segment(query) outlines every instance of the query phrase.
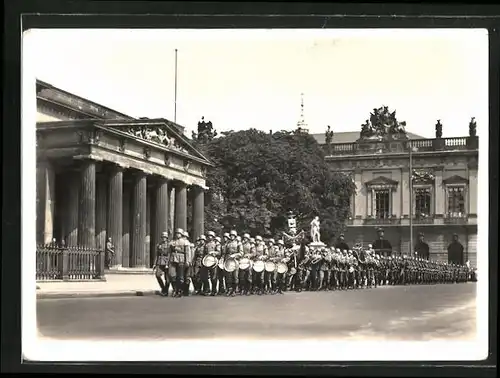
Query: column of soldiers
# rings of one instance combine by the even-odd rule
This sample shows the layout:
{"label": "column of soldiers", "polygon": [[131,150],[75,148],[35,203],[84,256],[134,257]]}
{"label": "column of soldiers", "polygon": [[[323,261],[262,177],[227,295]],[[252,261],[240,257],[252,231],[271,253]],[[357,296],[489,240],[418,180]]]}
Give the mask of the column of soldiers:
{"label": "column of soldiers", "polygon": [[[405,256],[396,255],[387,252],[388,246],[383,239],[383,230],[379,230],[379,239],[365,249],[359,244],[350,249],[341,234],[335,246],[318,248],[311,248],[304,242],[285,245],[285,241],[269,239],[265,242],[261,236],[251,237],[247,232],[241,237],[234,230],[223,235],[222,239],[212,231],[199,237],[195,244],[189,242],[189,234],[181,229],[177,229],[173,240],[169,240],[167,232],[162,233],[162,240],[157,246],[157,257],[154,269],[163,296],[168,296],[171,285],[173,298],[190,295],[190,286],[192,281],[195,295],[215,296],[222,295],[228,296],[245,295],[282,294],[288,291],[315,291],[344,290],[376,287],[380,285],[407,285],[467,282],[472,274],[469,267],[463,264],[434,261],[428,259],[428,245],[427,255]],[[417,243],[416,247],[425,252],[425,248]],[[423,235],[419,236],[419,243],[423,244]]]}

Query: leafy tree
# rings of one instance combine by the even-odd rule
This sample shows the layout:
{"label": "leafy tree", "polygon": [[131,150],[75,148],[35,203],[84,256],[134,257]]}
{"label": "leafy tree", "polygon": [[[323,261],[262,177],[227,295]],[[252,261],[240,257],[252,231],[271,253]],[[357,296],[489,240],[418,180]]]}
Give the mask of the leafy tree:
{"label": "leafy tree", "polygon": [[323,241],[330,241],[339,230],[343,229],[346,219],[349,215],[349,201],[354,189],[353,181],[344,174],[333,172],[326,162],[321,148],[311,135],[299,131],[267,133],[252,129],[243,131],[223,133],[221,137],[208,140],[196,140],[195,144],[216,166],[208,171],[207,182],[209,189],[206,194],[205,226],[207,230],[213,230],[217,232],[235,229],[239,232],[249,232],[255,235],[279,237],[286,228],[287,222],[286,211],[293,210],[296,215],[298,229],[309,230],[309,223],[316,214],[320,217],[322,224],[321,232]]}

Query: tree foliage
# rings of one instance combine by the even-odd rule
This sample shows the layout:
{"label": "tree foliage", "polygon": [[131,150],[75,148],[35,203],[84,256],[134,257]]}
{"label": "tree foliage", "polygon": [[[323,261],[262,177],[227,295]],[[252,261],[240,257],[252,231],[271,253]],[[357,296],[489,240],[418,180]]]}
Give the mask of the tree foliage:
{"label": "tree foliage", "polygon": [[215,165],[207,173],[207,185],[209,189],[206,196],[205,225],[206,229],[218,232],[235,229],[239,232],[249,232],[254,235],[277,236],[287,228],[287,211],[292,210],[297,216],[298,229],[309,230],[309,223],[315,215],[319,216],[322,224],[321,231],[323,241],[330,241],[337,232],[343,228],[350,209],[349,201],[354,189],[354,185],[350,177],[340,173],[333,172],[326,162],[321,148],[313,137],[305,133],[287,132],[266,133],[252,129],[243,131],[223,133],[219,138],[196,140],[195,144]]}

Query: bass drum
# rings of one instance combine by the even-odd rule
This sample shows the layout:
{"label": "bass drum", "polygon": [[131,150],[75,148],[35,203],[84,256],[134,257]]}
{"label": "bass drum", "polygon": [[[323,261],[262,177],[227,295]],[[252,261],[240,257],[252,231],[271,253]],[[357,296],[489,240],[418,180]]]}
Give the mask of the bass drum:
{"label": "bass drum", "polygon": [[264,261],[260,260],[258,260],[254,262],[252,267],[255,272],[259,273],[263,272],[265,268],[265,264]]}
{"label": "bass drum", "polygon": [[277,272],[281,274],[283,274],[287,272],[288,270],[288,268],[286,264],[280,262],[280,263],[277,264]]}
{"label": "bass drum", "polygon": [[268,272],[274,272],[276,269],[276,264],[274,262],[270,261],[266,261],[265,264],[265,270]]}
{"label": "bass drum", "polygon": [[203,258],[202,262],[203,266],[208,267],[206,268],[211,268],[215,267],[218,263],[218,259],[215,256],[211,255],[207,255]]}
{"label": "bass drum", "polygon": [[231,272],[235,271],[238,267],[238,263],[236,259],[232,258],[228,258],[224,263],[224,268],[227,272]]}

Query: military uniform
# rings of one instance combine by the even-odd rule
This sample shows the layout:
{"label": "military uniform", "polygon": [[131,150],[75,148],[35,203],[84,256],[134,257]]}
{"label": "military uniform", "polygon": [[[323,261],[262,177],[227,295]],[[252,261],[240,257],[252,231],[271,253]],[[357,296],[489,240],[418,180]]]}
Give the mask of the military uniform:
{"label": "military uniform", "polygon": [[[165,296],[169,294],[168,293],[170,283],[168,271],[169,259],[169,246],[168,235],[165,231],[162,235],[162,241],[156,245],[155,276],[159,285],[161,290],[161,294]],[[164,277],[164,282],[163,280],[162,276]]]}
{"label": "military uniform", "polygon": [[177,239],[171,242],[170,247],[170,251],[169,266],[168,270],[171,283],[175,285],[174,288],[175,292],[174,296],[179,297],[183,295],[184,291],[184,285],[185,281],[184,276],[186,268],[190,263],[189,259],[190,257],[190,243],[183,236],[183,230],[176,230]]}
{"label": "military uniform", "polygon": [[[279,273],[277,269],[273,272],[272,281],[272,288],[273,292],[276,292],[282,294],[283,292],[285,280],[285,273]],[[275,250],[275,261],[276,263],[280,262],[287,263],[288,259],[285,255],[284,244],[282,240],[278,241],[278,245]]]}
{"label": "military uniform", "polygon": [[[226,244],[225,251],[225,259],[229,258],[232,256],[238,260],[242,255],[242,247],[236,238],[236,233],[232,231],[230,235],[232,239]],[[226,272],[226,281],[229,290],[227,294],[229,296],[234,296],[238,288],[239,278],[239,269],[237,268],[232,272]]]}
{"label": "military uniform", "polygon": [[[253,271],[253,283],[255,292],[259,294],[259,295],[263,294],[264,290],[264,272],[257,272]],[[263,239],[259,236],[256,237],[255,256],[255,260],[263,260],[267,254],[267,247],[262,240]]]}
{"label": "military uniform", "polygon": [[[266,270],[264,270],[264,290],[266,294],[272,292],[273,290],[273,282],[274,272],[269,272]],[[267,250],[266,261],[271,261],[275,262],[276,260],[276,247],[274,244],[274,240],[270,238],[269,243]]]}
{"label": "military uniform", "polygon": [[[240,270],[239,284],[241,290],[241,294],[246,295],[250,295],[252,287],[252,268],[250,267],[245,270]],[[247,258],[251,260],[255,257],[255,245],[251,243],[249,234],[244,235],[243,243],[241,244],[243,257]]]}
{"label": "military uniform", "polygon": [[108,238],[108,241],[106,242],[105,251],[106,264],[105,265],[108,270],[112,264],[113,259],[115,255],[115,248],[112,242],[111,243],[111,238]]}
{"label": "military uniform", "polygon": [[203,266],[202,262],[203,256],[203,251],[205,246],[205,242],[206,238],[203,234],[198,240],[196,245],[194,249],[194,258],[192,270],[192,276],[194,289],[196,294],[201,294],[205,288],[204,288],[202,276]]}
{"label": "military uniform", "polygon": [[[210,293],[213,296],[215,296],[217,292],[218,265],[217,264],[213,267],[208,267],[202,266],[201,275],[203,283],[203,293],[206,294]],[[204,244],[202,253],[204,257],[208,255],[211,255],[215,257],[220,258],[221,254],[221,247],[215,238],[215,233],[209,231],[208,236],[208,241]]]}

